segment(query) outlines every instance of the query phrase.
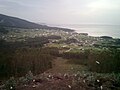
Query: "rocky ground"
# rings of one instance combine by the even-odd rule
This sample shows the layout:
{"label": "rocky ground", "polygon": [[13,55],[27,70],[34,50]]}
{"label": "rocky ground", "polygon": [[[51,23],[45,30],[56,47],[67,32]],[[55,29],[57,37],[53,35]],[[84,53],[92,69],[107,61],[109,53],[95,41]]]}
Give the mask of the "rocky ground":
{"label": "rocky ground", "polygon": [[[98,76],[97,77],[95,73],[86,73],[85,71],[87,70],[85,66],[77,65],[68,64],[66,59],[60,58],[58,58],[53,61],[53,68],[39,75],[35,76],[33,76],[31,72],[25,77],[18,78],[20,79],[18,80],[14,80],[14,78],[10,79],[6,85],[8,90],[120,90],[119,85],[115,82],[114,78]],[[4,90],[6,89],[2,88],[0,90]]]}

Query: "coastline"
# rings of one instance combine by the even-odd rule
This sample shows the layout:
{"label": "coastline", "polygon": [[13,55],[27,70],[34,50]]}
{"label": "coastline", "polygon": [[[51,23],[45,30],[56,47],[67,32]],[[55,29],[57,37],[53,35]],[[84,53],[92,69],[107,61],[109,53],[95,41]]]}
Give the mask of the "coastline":
{"label": "coastline", "polygon": [[78,26],[74,25],[58,25],[56,26],[61,27],[68,28],[74,30],[74,32],[79,33],[88,33],[89,36],[97,37],[106,36],[112,37],[118,39],[120,39],[120,32],[119,34],[120,29],[120,25],[76,25]]}

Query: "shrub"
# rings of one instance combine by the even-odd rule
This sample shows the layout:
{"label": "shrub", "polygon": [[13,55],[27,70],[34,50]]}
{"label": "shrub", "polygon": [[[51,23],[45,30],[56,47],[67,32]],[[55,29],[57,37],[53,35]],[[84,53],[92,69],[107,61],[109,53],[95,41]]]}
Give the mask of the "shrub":
{"label": "shrub", "polygon": [[0,52],[0,77],[4,77],[17,76],[22,76],[24,75],[29,71],[33,72],[33,74],[38,74],[43,72],[48,69],[52,67],[52,59],[55,57],[52,55],[56,55],[58,54],[57,49],[51,48],[25,48],[23,49],[18,49],[13,52],[12,52],[8,50],[9,51],[4,51]]}
{"label": "shrub", "polygon": [[63,54],[63,57],[68,59],[68,62],[71,63],[76,64],[80,64],[87,65],[90,71],[102,73],[110,73],[114,72],[115,73],[119,73],[120,71],[120,50],[114,49],[109,48],[109,50],[86,50],[83,52],[75,52],[77,53],[73,52],[67,52]]}
{"label": "shrub", "polygon": [[88,50],[86,50],[82,52],[67,52],[63,53],[63,57],[69,59],[69,61],[67,62],[74,64],[81,64],[86,65],[87,64],[88,56],[88,55],[90,51]]}
{"label": "shrub", "polygon": [[[91,71],[100,72],[105,73],[109,73],[113,72],[116,73],[120,72],[120,51],[116,50],[109,50],[107,51],[103,50],[105,51],[96,52],[92,51],[89,55],[88,60],[88,65]],[[100,63],[97,63],[98,62]]]}

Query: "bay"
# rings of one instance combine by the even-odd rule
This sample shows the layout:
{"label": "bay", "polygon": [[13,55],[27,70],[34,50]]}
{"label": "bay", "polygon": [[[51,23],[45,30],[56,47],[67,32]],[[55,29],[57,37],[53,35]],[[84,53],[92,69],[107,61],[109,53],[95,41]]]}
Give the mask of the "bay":
{"label": "bay", "polygon": [[88,33],[90,37],[91,36],[110,36],[114,38],[120,38],[120,25],[80,25],[76,24],[78,25],[74,24],[69,24],[71,25],[60,25],[61,27],[70,28],[75,30],[75,32],[80,33]]}

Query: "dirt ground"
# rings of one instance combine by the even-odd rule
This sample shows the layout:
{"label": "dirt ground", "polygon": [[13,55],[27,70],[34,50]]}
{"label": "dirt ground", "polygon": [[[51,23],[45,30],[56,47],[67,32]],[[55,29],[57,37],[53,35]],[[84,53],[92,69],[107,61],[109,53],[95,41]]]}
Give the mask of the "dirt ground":
{"label": "dirt ground", "polygon": [[93,83],[93,82],[87,79],[90,77],[92,77],[85,74],[81,75],[79,74],[87,69],[85,66],[79,65],[69,64],[67,63],[67,59],[64,59],[60,57],[59,57],[54,60],[53,61],[53,68],[48,70],[45,72],[39,75],[35,76],[35,77],[32,81],[27,84],[24,84],[17,86],[16,90],[120,90],[113,87],[112,86],[112,82],[107,80],[103,82],[98,79],[97,81]]}
{"label": "dirt ground", "polygon": [[[86,87],[84,79],[79,77],[79,78],[77,77],[77,72],[79,72],[83,70],[84,68],[85,70],[85,67],[80,65],[76,65],[68,64],[66,59],[64,59],[59,57],[54,60],[53,61],[53,68],[47,71],[42,74],[38,75],[34,81],[27,85],[24,85],[17,87],[17,90],[89,90],[87,89],[91,90],[90,89],[89,87]],[[79,84],[77,83],[81,83],[81,85],[76,85]],[[79,79],[79,82],[78,82],[77,78],[78,79]]]}

